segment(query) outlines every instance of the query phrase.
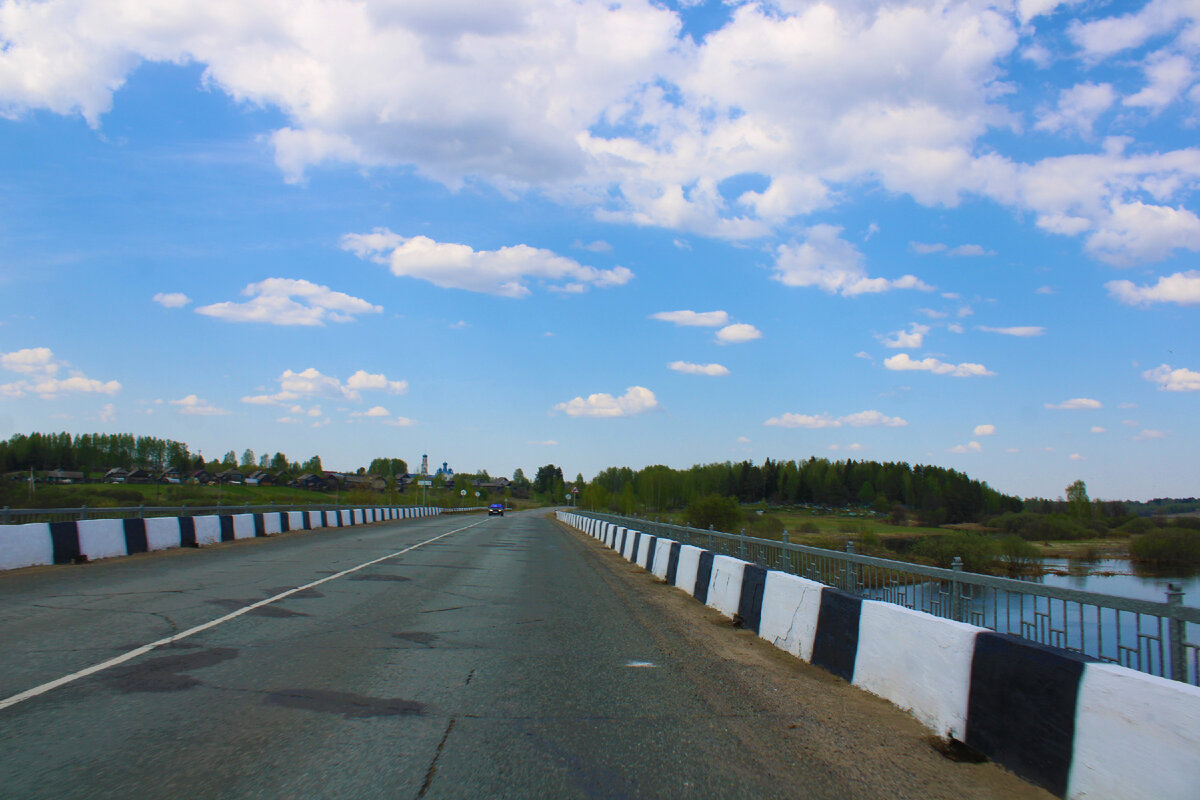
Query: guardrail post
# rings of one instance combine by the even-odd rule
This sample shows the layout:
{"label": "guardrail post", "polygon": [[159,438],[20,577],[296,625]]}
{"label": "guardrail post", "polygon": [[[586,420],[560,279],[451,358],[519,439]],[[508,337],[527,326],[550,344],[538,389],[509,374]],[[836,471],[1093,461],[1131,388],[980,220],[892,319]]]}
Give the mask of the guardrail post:
{"label": "guardrail post", "polygon": [[738,558],[742,560],[746,560],[745,533],[745,528],[741,528],[738,541]]}
{"label": "guardrail post", "polygon": [[88,519],[88,508],[87,504],[82,504],[80,511],[80,517],[79,515],[80,520],[84,520]]}
{"label": "guardrail post", "polygon": [[1168,620],[1169,636],[1169,650],[1171,662],[1172,678],[1177,681],[1187,682],[1188,678],[1187,671],[1185,649],[1186,629],[1184,621],[1177,616],[1177,611],[1181,608],[1184,594],[1181,584],[1169,583],[1166,595],[1168,605],[1172,607],[1172,613]]}
{"label": "guardrail post", "polygon": [[786,528],[781,533],[781,545],[777,562],[777,566],[780,571],[791,572],[790,556],[789,558],[787,547],[789,544],[789,534]]}
{"label": "guardrail post", "polygon": [[713,532],[713,524],[708,525],[707,544],[707,549],[711,551],[713,550],[714,541]]}
{"label": "guardrail post", "polygon": [[9,524],[11,513],[9,506],[4,506],[2,514],[3,518],[3,524]]}
{"label": "guardrail post", "polygon": [[[848,591],[854,591],[856,582],[853,570],[853,563],[847,558],[843,572],[843,588]],[[853,540],[848,540],[845,545],[845,552],[848,554],[854,554],[855,550],[855,545]]]}
{"label": "guardrail post", "polygon": [[957,621],[964,621],[963,606],[962,584],[957,576],[963,569],[963,562],[960,556],[955,556],[952,561],[951,566],[956,576],[951,580],[951,618]]}
{"label": "guardrail post", "polygon": [[138,518],[144,518],[145,514],[144,513],[145,505],[141,504],[138,508]]}

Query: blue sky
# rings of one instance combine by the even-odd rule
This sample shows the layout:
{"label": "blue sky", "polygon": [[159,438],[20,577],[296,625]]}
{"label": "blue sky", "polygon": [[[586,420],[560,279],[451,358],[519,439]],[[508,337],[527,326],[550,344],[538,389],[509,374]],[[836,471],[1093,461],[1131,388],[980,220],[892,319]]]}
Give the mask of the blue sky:
{"label": "blue sky", "polygon": [[938,464],[962,470],[1008,493],[1054,497],[1080,477],[1096,497],[1137,499],[1198,494],[1200,426],[1200,208],[1200,16],[1195,3],[939,2],[896,3],[381,0],[356,0],[0,2],[0,433],[126,431],[180,439],[210,458],[248,448],[351,470],[383,455],[505,475],[551,463],[588,478],[607,466],[822,457]]}

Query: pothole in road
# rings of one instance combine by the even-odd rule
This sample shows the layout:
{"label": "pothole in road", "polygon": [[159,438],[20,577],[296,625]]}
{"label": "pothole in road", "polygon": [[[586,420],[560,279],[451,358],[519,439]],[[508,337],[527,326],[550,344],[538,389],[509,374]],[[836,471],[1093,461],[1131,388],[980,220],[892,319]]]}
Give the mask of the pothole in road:
{"label": "pothole in road", "polygon": [[[258,607],[246,612],[249,615],[272,618],[305,617],[310,616],[302,612],[295,611],[271,604]],[[225,599],[209,599],[207,603],[231,610],[239,610],[259,601],[251,600]]]}
{"label": "pothole in road", "polygon": [[393,716],[421,716],[425,710],[425,705],[416,701],[397,698],[376,698],[352,693],[314,689],[297,689],[271,692],[267,694],[267,702],[293,709],[340,715],[347,719]]}
{"label": "pothole in road", "polygon": [[184,690],[202,685],[202,681],[184,673],[197,669],[211,666],[238,656],[238,650],[233,648],[212,648],[196,652],[151,658],[114,671],[105,678],[108,683],[123,692],[168,692]]}
{"label": "pothole in road", "polygon": [[393,634],[394,638],[399,639],[428,647],[432,647],[434,642],[441,638],[437,634],[426,632],[415,631],[413,632],[402,632]]}

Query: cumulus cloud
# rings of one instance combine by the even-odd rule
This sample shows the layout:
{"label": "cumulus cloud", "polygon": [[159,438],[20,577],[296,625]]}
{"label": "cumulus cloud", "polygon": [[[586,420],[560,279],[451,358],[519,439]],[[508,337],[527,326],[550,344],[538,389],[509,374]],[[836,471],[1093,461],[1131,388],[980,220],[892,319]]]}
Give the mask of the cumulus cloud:
{"label": "cumulus cloud", "polygon": [[[23,376],[20,380],[0,385],[0,396],[17,398],[32,394],[48,399],[53,399],[65,394],[100,394],[113,395],[120,391],[122,385],[115,380],[103,381],[89,378],[77,369],[71,368],[68,362],[57,360],[49,348],[37,347],[0,354],[0,367]],[[63,370],[69,374],[66,378],[57,377]]]}
{"label": "cumulus cloud", "polygon": [[1117,99],[1117,93],[1110,84],[1082,83],[1060,91],[1056,108],[1050,109],[1044,107],[1038,110],[1035,128],[1053,133],[1063,132],[1075,134],[1086,139],[1092,138],[1094,125],[1098,117],[1110,108]]}
{"label": "cumulus cloud", "polygon": [[895,289],[917,289],[927,291],[932,289],[914,276],[906,275],[896,279],[870,278],[865,269],[863,255],[854,245],[840,236],[842,228],[826,224],[819,224],[806,229],[806,240],[798,244],[780,245],[776,251],[775,271],[773,277],[785,285],[795,287],[816,287],[828,293],[846,296],[885,292]]}
{"label": "cumulus cloud", "polygon": [[590,394],[587,398],[577,397],[567,402],[556,404],[553,408],[573,417],[587,417],[604,418],[627,417],[653,410],[659,405],[653,392],[645,387],[634,386],[628,388],[625,394],[620,397],[605,393]]}
{"label": "cumulus cloud", "polygon": [[762,338],[762,333],[755,326],[744,323],[735,323],[722,328],[716,333],[716,341],[720,344],[730,344],[743,343]]}
{"label": "cumulus cloud", "polygon": [[1068,458],[1072,461],[1083,461],[1087,458],[1078,453],[1071,453]]}
{"label": "cumulus cloud", "polygon": [[1005,335],[1024,338],[1042,336],[1045,332],[1045,328],[1040,326],[1023,326],[1003,327],[977,326],[977,330]]}
{"label": "cumulus cloud", "polygon": [[176,406],[180,414],[189,415],[212,416],[229,415],[231,411],[220,408],[206,400],[199,398],[195,393],[176,400],[169,401],[171,405]]}
{"label": "cumulus cloud", "polygon": [[[279,391],[272,394],[264,394],[242,397],[241,402],[254,405],[276,405],[292,403],[302,398],[315,397],[341,398],[354,401],[360,400],[364,391],[381,391],[393,394],[405,394],[409,389],[407,381],[392,381],[382,374],[373,374],[361,369],[352,374],[344,383],[338,378],[324,374],[311,367],[298,372],[288,369],[283,372],[279,379]],[[299,413],[300,409],[294,407],[290,413]]]}
{"label": "cumulus cloud", "polygon": [[608,242],[601,240],[597,240],[590,243],[584,243],[580,240],[576,240],[572,244],[573,249],[581,249],[595,253],[603,253],[612,252],[613,248]]}
{"label": "cumulus cloud", "polygon": [[154,295],[152,300],[166,308],[178,308],[183,307],[189,304],[191,300],[185,293],[160,293]]}
{"label": "cumulus cloud", "polygon": [[995,255],[995,253],[977,244],[964,244],[951,248],[947,245],[942,243],[924,243],[912,241],[909,245],[910,250],[920,255],[926,255],[936,253],[944,253],[950,256],[974,256]]}
{"label": "cumulus cloud", "polygon": [[714,363],[704,364],[698,364],[681,361],[676,361],[668,364],[668,367],[672,370],[686,374],[702,375],[719,377],[730,374],[729,370],[721,364]]}
{"label": "cumulus cloud", "polygon": [[1136,441],[1141,441],[1162,439],[1166,438],[1166,434],[1160,430],[1150,429],[1144,429],[1132,438]]}
{"label": "cumulus cloud", "polygon": [[886,348],[901,348],[910,349],[923,347],[924,336],[930,332],[929,326],[916,323],[912,323],[907,331],[902,330],[876,337]]}
{"label": "cumulus cloud", "polygon": [[1092,426],[1089,431],[1094,434],[1102,434],[1107,432],[1107,429],[1102,426]]}
{"label": "cumulus cloud", "polygon": [[720,327],[729,324],[729,316],[727,312],[722,310],[703,312],[698,312],[690,310],[678,310],[680,311],[658,312],[650,315],[651,319],[670,322],[680,326],[713,327]]}
{"label": "cumulus cloud", "polygon": [[928,371],[935,374],[959,377],[989,376],[995,374],[981,364],[966,362],[958,364],[947,363],[931,357],[919,360],[915,360],[905,353],[900,353],[884,360],[884,365],[887,369],[895,371]]}
{"label": "cumulus cloud", "polygon": [[529,281],[537,281],[560,291],[579,292],[593,286],[603,288],[623,285],[633,278],[633,273],[625,267],[604,270],[586,266],[550,251],[521,244],[490,251],[478,251],[466,244],[442,243],[425,236],[403,237],[385,228],[378,228],[368,234],[348,234],[342,238],[342,248],[362,258],[388,266],[393,275],[424,280],[442,288],[453,288],[508,297],[522,297],[530,295]]}
{"label": "cumulus cloud", "polygon": [[903,427],[907,425],[907,421],[899,417],[890,417],[876,410],[868,410],[839,417],[834,417],[826,413],[814,415],[791,413],[787,413],[771,418],[764,422],[764,426],[771,426],[789,428],[807,428],[811,429],[838,428],[845,426],[856,427]]}
{"label": "cumulus cloud", "polygon": [[978,436],[984,436],[993,435],[995,432],[995,426],[991,424],[982,424],[974,427],[973,435]]}
{"label": "cumulus cloud", "polygon": [[376,406],[366,411],[358,412],[352,412],[350,416],[353,417],[360,417],[371,418],[388,417],[390,415],[387,409],[381,406]]}
{"label": "cumulus cloud", "polygon": [[363,314],[381,312],[383,307],[305,280],[272,278],[246,286],[242,294],[252,299],[241,303],[228,301],[196,308],[196,313],[232,322],[254,322],[285,326],[324,326],[325,322],[348,322]]}
{"label": "cumulus cloud", "polygon": [[1099,409],[1103,407],[1099,400],[1088,398],[1073,398],[1056,404],[1048,403],[1043,404],[1048,409],[1069,410],[1082,410]]}
{"label": "cumulus cloud", "polygon": [[1194,391],[1200,391],[1200,373],[1186,368],[1173,368],[1169,365],[1163,364],[1158,367],[1144,372],[1143,377],[1147,380],[1158,385],[1159,391],[1187,392]]}
{"label": "cumulus cloud", "polygon": [[1146,307],[1153,303],[1174,303],[1180,305],[1200,305],[1200,270],[1190,270],[1162,277],[1152,286],[1138,286],[1128,280],[1117,280],[1106,283],[1105,287],[1113,297],[1125,304]]}
{"label": "cumulus cloud", "polygon": [[971,441],[964,445],[958,445],[948,449],[947,452],[960,454],[982,452],[982,447],[977,441]]}

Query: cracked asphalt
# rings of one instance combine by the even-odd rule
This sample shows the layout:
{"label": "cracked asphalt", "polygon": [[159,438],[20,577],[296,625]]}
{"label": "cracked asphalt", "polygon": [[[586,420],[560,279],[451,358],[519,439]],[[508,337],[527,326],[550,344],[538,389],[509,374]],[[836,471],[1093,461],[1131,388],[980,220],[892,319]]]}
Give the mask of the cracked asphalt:
{"label": "cracked asphalt", "polygon": [[7,798],[448,797],[742,797],[877,798],[1049,797],[993,765],[952,763],[936,752],[911,716],[769,646],[540,512],[493,517],[445,517],[274,537],[82,565],[31,569],[0,575],[0,699],[17,695],[295,588],[305,586],[459,528],[465,529],[392,558],[332,579],[0,710],[0,794]]}

